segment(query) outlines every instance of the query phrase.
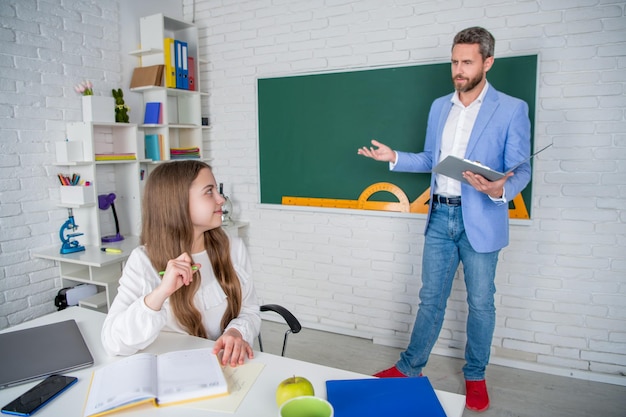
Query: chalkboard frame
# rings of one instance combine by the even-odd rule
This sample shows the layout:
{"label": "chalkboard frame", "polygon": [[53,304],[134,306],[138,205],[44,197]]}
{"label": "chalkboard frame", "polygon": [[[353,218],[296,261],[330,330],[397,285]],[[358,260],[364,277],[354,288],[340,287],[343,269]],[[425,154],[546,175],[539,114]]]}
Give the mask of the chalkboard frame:
{"label": "chalkboard frame", "polygon": [[[259,152],[260,200],[261,205],[283,204],[285,195],[300,201],[312,200],[321,201],[330,200],[340,204],[332,206],[342,208],[341,203],[357,201],[371,184],[388,183],[397,186],[412,203],[429,188],[430,173],[418,174],[389,172],[388,165],[357,155],[358,147],[368,145],[373,137],[399,151],[420,152],[423,148],[427,116],[433,99],[453,92],[449,62],[401,66],[385,67],[261,78],[257,80]],[[538,75],[538,54],[497,58],[487,77],[491,85],[500,91],[527,101],[531,125],[531,149],[533,149]],[[370,201],[397,202],[399,197],[387,192],[375,192],[368,197]],[[532,181],[520,195],[529,219],[531,211]],[[383,205],[373,210],[391,210]]]}

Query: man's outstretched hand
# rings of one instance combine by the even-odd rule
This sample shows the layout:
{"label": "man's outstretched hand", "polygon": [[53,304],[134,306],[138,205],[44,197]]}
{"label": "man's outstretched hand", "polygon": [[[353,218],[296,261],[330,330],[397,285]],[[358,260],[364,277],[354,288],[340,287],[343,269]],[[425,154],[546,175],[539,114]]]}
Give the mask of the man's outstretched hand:
{"label": "man's outstretched hand", "polygon": [[374,146],[366,147],[367,146],[362,147],[357,150],[357,154],[379,161],[396,163],[396,153],[389,147],[373,139],[370,143]]}

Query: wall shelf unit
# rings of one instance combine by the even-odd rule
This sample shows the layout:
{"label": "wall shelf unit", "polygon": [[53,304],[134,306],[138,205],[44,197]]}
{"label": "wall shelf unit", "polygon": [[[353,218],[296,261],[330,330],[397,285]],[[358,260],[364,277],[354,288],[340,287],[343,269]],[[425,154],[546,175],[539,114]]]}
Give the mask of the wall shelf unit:
{"label": "wall shelf unit", "polygon": [[[80,178],[76,185],[60,185],[58,207],[71,209],[77,226],[76,232],[84,235],[75,237],[85,250],[66,254],[60,254],[61,243],[32,255],[37,258],[58,261],[62,287],[69,287],[84,283],[95,285],[99,292],[95,295],[79,302],[81,306],[107,312],[114,298],[124,263],[133,249],[138,245],[141,225],[141,185],[139,153],[143,153],[142,143],[137,140],[137,124],[100,122],[74,122],[66,124],[67,141],[57,143],[57,166],[60,172],[69,177],[76,175]],[[119,220],[120,233],[125,239],[112,243],[102,243],[102,236],[117,233],[111,209],[101,210],[98,201],[98,195],[115,193],[116,197],[114,202]],[[100,248],[105,246],[121,249],[122,254],[103,253]]]}
{"label": "wall shelf unit", "polygon": [[[67,140],[56,144],[57,160],[55,164],[65,176],[78,175],[81,181],[73,185],[63,185],[59,193],[60,207],[71,209],[79,232],[84,234],[76,238],[85,250],[61,255],[61,243],[32,255],[37,258],[48,259],[58,262],[62,286],[67,287],[85,283],[95,285],[98,289],[97,294],[79,301],[80,306],[106,312],[113,301],[125,261],[138,244],[141,231],[141,202],[145,180],[152,168],[162,160],[171,160],[171,148],[197,148],[197,152],[188,157],[203,158],[203,133],[208,126],[202,126],[201,98],[208,94],[200,92],[198,72],[201,61],[198,56],[198,31],[194,25],[157,14],[139,19],[141,48],[129,54],[139,58],[141,66],[165,65],[165,39],[169,38],[184,42],[187,46],[190,68],[188,76],[193,77],[193,89],[174,88],[162,86],[132,87],[131,91],[142,94],[144,104],[150,102],[160,102],[162,115],[159,123],[141,124],[85,121],[67,124]],[[98,195],[116,194],[114,202],[119,221],[119,232],[125,239],[112,243],[102,243],[102,237],[117,233],[111,209],[101,210],[98,201]],[[159,161],[146,158],[145,134],[158,135],[162,138],[163,154]],[[119,254],[101,252],[103,246],[122,250]],[[99,120],[108,120],[111,115],[107,114]]]}
{"label": "wall shelf unit", "polygon": [[[172,160],[171,148],[197,148],[197,158],[205,159],[203,148],[203,132],[201,108],[201,97],[208,95],[202,92],[198,75],[200,62],[207,62],[199,59],[198,40],[198,32],[195,25],[167,17],[162,13],[140,18],[140,49],[129,52],[140,59],[140,67],[164,65],[164,75],[159,86],[146,86],[131,88],[131,92],[142,93],[144,113],[147,103],[160,103],[161,110],[160,123],[139,124],[140,136],[157,135],[160,146],[159,160]],[[179,64],[178,48],[173,48],[172,61],[168,61],[168,56],[165,52],[169,46],[168,39],[185,43],[187,50],[185,57],[192,59]],[[180,79],[178,65],[186,65],[187,71],[184,76],[188,81],[188,87],[178,83]],[[168,81],[166,73],[176,73],[174,88]]]}

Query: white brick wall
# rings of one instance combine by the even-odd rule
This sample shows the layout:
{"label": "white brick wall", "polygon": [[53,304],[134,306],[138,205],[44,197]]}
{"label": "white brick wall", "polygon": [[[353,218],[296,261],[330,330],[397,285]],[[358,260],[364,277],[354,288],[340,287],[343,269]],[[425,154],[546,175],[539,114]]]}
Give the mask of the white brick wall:
{"label": "white brick wall", "polygon": [[[532,222],[515,222],[511,227],[511,245],[501,253],[497,279],[497,319],[492,362],[620,383],[626,370],[626,223],[626,123],[623,110],[626,106],[626,22],[624,2],[502,1],[494,3],[477,0],[438,2],[410,0],[306,0],[272,1],[244,0],[222,1],[196,0],[194,17],[191,0],[183,0],[185,19],[194,20],[200,29],[203,57],[210,62],[200,76],[211,95],[206,110],[213,126],[205,141],[218,179],[228,186],[238,217],[250,222],[245,232],[253,259],[256,285],[264,302],[279,302],[293,310],[306,326],[372,338],[379,343],[406,346],[416,310],[423,239],[424,216],[381,215],[339,210],[302,210],[259,206],[256,109],[256,79],[265,77],[447,61],[454,33],[471,25],[484,25],[496,35],[496,57],[540,53],[540,68],[535,138],[537,148],[553,142],[555,147],[537,158],[534,165]],[[466,310],[464,283],[457,278],[436,352],[458,356],[463,345]]]}
{"label": "white brick wall", "polygon": [[56,174],[64,168],[52,166],[55,159],[55,141],[64,140],[67,121],[82,120],[80,96],[72,89],[74,85],[85,79],[93,81],[95,94],[110,96],[111,88],[121,86],[120,31],[119,5],[117,1],[99,0],[88,2],[65,2],[58,0],[42,2],[14,0],[0,2],[0,128],[2,132],[0,144],[0,329],[56,310],[52,302],[59,288],[58,270],[53,262],[32,258],[30,254],[38,249],[58,243],[58,231],[66,217],[66,210],[55,207],[58,185]]}

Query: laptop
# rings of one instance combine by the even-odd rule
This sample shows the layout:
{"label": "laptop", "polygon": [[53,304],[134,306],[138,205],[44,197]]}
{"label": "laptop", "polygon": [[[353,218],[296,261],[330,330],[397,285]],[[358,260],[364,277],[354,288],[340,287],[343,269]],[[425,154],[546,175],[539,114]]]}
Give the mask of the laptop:
{"label": "laptop", "polygon": [[54,373],[60,373],[83,368],[93,365],[94,360],[74,319],[60,322],[21,330],[0,333],[0,389],[42,378]]}

